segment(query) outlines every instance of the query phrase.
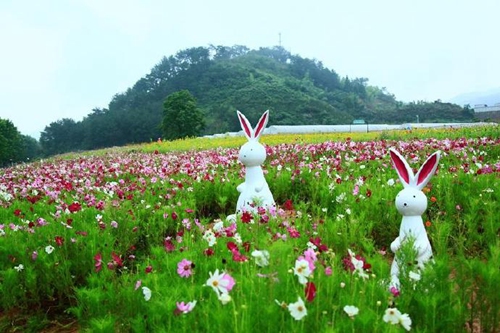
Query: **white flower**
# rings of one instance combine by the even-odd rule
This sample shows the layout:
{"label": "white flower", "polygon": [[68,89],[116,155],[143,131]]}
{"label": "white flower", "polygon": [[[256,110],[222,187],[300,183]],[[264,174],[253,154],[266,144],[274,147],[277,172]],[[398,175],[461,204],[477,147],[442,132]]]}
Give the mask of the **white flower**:
{"label": "white flower", "polygon": [[411,325],[412,323],[411,319],[408,314],[402,314],[399,319],[399,323],[408,331],[412,330],[411,329]]}
{"label": "white flower", "polygon": [[307,282],[307,278],[311,275],[311,272],[308,261],[304,259],[300,259],[302,260],[296,260],[294,269],[293,270],[294,274],[298,276],[299,280],[299,283],[304,284],[308,283]]}
{"label": "white flower", "polygon": [[402,315],[400,311],[396,308],[387,308],[383,317],[384,322],[393,324],[394,325],[399,323],[401,315]]}
{"label": "white flower", "polygon": [[229,282],[227,279],[223,279],[225,273],[223,272],[219,274],[219,270],[217,268],[214,273],[210,272],[209,271],[210,278],[207,280],[205,285],[211,287],[217,294],[220,298],[220,294],[228,293],[227,287]]}
{"label": "white flower", "polygon": [[421,279],[421,275],[413,271],[410,271],[409,273],[409,277],[411,280],[418,281]]}
{"label": "white flower", "polygon": [[356,307],[351,305],[347,305],[343,308],[349,317],[353,317],[357,315],[359,313],[359,309]]}
{"label": "white flower", "polygon": [[242,244],[242,239],[240,234],[239,233],[235,233],[233,237],[233,238],[237,244]]}
{"label": "white flower", "polygon": [[145,300],[148,301],[151,299],[151,294],[152,294],[150,289],[147,287],[143,286],[142,289],[142,290],[144,297]]}
{"label": "white flower", "polygon": [[347,195],[346,194],[344,191],[343,193],[342,193],[336,197],[336,202],[340,204],[341,203],[345,200]]}
{"label": "white flower", "polygon": [[346,209],[346,214],[349,215],[351,214],[351,209],[349,208]]}
{"label": "white flower", "polygon": [[395,184],[394,178],[393,180],[392,178],[387,181],[387,185],[392,186]]}
{"label": "white flower", "polygon": [[217,241],[215,235],[211,230],[207,230],[203,235],[203,239],[205,239],[210,247],[214,245],[216,242]]}
{"label": "white flower", "polygon": [[51,245],[49,245],[45,247],[45,251],[47,254],[51,254],[54,250],[55,248]]}
{"label": "white flower", "polygon": [[351,261],[354,266],[355,270],[354,272],[357,272],[360,277],[364,279],[369,278],[369,275],[363,270],[364,262],[355,258],[353,255],[351,258]]}
{"label": "white flower", "polygon": [[18,266],[14,266],[14,269],[18,272],[22,271],[24,268],[23,264],[19,264]]}
{"label": "white flower", "polygon": [[303,301],[300,297],[298,297],[298,301],[294,303],[289,304],[288,306],[288,310],[289,310],[292,317],[296,320],[300,320],[305,316],[307,315],[307,310]]}
{"label": "white flower", "polygon": [[217,221],[213,226],[212,228],[214,232],[220,232],[222,231],[224,227],[223,225],[223,221],[221,220],[215,220]]}
{"label": "white flower", "polygon": [[264,267],[269,265],[269,259],[270,255],[268,251],[264,250],[260,251],[258,250],[254,250],[251,254],[255,259],[256,264],[261,267]]}
{"label": "white flower", "polygon": [[231,297],[228,293],[222,293],[218,296],[219,302],[220,300],[222,304],[225,305],[230,302],[232,298]]}

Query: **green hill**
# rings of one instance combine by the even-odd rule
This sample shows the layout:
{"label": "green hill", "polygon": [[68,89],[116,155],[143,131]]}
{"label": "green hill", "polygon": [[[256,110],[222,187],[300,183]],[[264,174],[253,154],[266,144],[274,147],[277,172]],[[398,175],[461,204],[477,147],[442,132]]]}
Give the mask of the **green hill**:
{"label": "green hill", "polygon": [[95,109],[79,123],[69,119],[62,119],[47,126],[41,135],[40,142],[47,155],[82,149],[86,150],[155,140],[161,136],[160,124],[163,117],[163,103],[169,94],[186,89],[196,98],[198,105],[204,112],[206,121],[205,135],[240,130],[235,113],[237,109],[243,111],[254,123],[264,110],[271,110],[270,125],[327,124],[347,124],[358,118],[362,118],[371,123],[401,123],[415,120],[415,115],[419,114],[420,122],[451,121],[472,121],[473,111],[453,104],[439,102],[429,103],[420,102],[405,104],[397,101],[395,96],[380,88],[368,85],[368,79],[341,77],[333,70],[325,67],[321,62],[294,55],[279,47],[251,50],[244,46],[212,46],[192,48],[180,51],[174,56],[165,57],[131,88],[114,96],[107,109]]}

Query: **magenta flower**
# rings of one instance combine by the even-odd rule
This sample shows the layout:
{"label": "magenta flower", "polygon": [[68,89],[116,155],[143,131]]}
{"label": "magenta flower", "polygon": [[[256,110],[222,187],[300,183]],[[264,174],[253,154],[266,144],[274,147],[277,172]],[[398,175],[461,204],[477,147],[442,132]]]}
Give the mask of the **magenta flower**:
{"label": "magenta flower", "polygon": [[326,266],[324,273],[325,271],[325,275],[330,276],[332,275],[332,269],[329,265],[327,268]]}
{"label": "magenta flower", "polygon": [[394,286],[393,285],[390,289],[391,294],[395,297],[398,297],[400,295],[400,291]]}
{"label": "magenta flower", "polygon": [[177,272],[180,276],[181,277],[187,278],[192,275],[192,262],[186,259],[184,259],[178,263],[177,268]]}

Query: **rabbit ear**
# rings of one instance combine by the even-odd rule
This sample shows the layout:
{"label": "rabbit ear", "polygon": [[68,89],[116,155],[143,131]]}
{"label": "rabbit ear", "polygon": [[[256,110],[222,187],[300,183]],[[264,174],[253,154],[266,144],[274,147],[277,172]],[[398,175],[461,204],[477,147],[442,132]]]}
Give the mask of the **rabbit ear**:
{"label": "rabbit ear", "polygon": [[427,158],[427,159],[421,167],[415,176],[417,188],[421,190],[428,183],[430,179],[434,174],[438,166],[441,151],[437,151]]}
{"label": "rabbit ear", "polygon": [[239,119],[241,127],[243,130],[245,135],[249,140],[252,139],[254,135],[252,127],[249,121],[248,120],[241,112],[237,110],[238,119]]}
{"label": "rabbit ear", "polygon": [[265,128],[268,122],[269,116],[269,110],[266,110],[259,120],[254,133],[254,138],[258,140],[264,131]]}
{"label": "rabbit ear", "polygon": [[390,152],[390,156],[394,166],[402,183],[404,187],[408,187],[413,182],[414,176],[412,171],[404,157],[391,147]]}

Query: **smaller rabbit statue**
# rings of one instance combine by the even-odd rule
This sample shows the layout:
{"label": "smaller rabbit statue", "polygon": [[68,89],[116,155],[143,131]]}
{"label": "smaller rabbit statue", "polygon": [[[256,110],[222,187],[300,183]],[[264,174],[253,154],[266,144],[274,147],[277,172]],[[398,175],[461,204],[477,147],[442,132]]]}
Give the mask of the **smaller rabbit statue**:
{"label": "smaller rabbit statue", "polygon": [[[399,213],[403,216],[398,237],[391,244],[391,249],[395,254],[400,248],[403,242],[410,237],[414,239],[414,247],[417,252],[417,261],[418,267],[423,268],[423,265],[431,259],[432,255],[432,248],[426,232],[422,217],[420,216],[427,210],[427,198],[422,190],[436,171],[440,157],[441,152],[437,151],[430,155],[415,175],[404,157],[395,150],[391,148],[389,152],[394,167],[404,188],[398,194],[395,200],[395,204]],[[391,272],[391,287],[399,288],[399,267],[396,258],[392,261]]]}
{"label": "smaller rabbit statue", "polygon": [[244,133],[248,141],[240,149],[238,159],[246,167],[245,181],[236,187],[240,194],[238,199],[236,213],[241,213],[245,211],[253,212],[257,211],[258,206],[268,208],[275,205],[275,201],[264,176],[261,166],[266,158],[266,148],[258,141],[264,130],[268,122],[269,116],[269,109],[260,118],[254,130],[247,118],[238,110],[237,115]]}

